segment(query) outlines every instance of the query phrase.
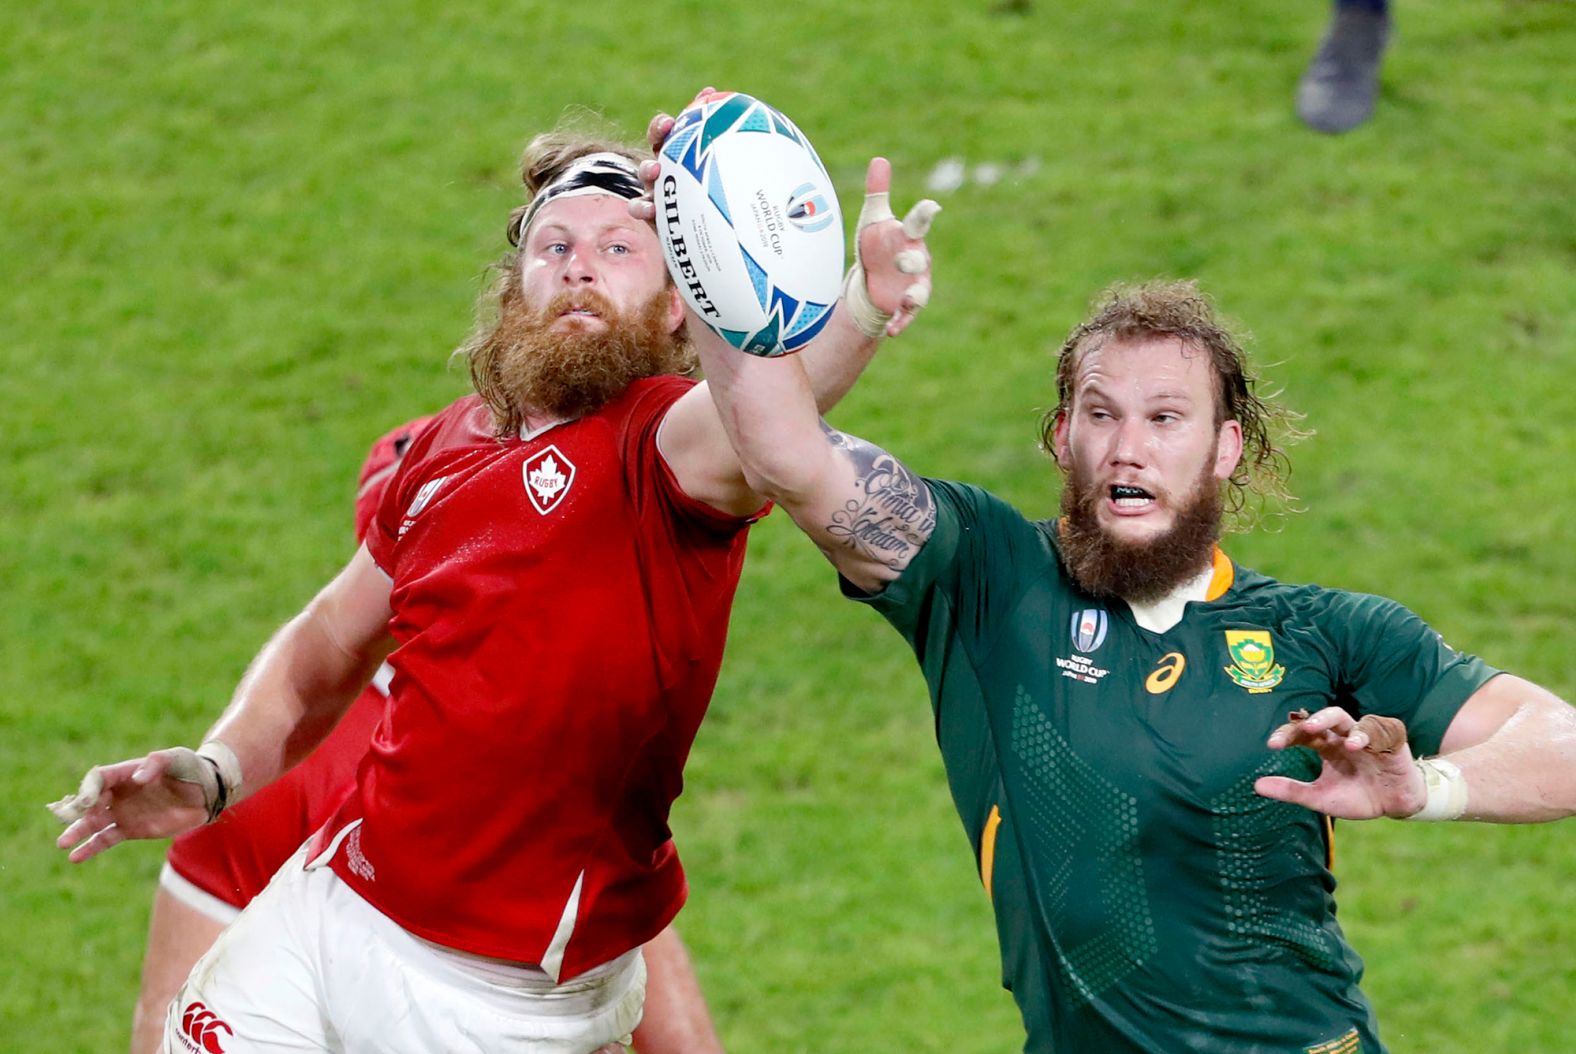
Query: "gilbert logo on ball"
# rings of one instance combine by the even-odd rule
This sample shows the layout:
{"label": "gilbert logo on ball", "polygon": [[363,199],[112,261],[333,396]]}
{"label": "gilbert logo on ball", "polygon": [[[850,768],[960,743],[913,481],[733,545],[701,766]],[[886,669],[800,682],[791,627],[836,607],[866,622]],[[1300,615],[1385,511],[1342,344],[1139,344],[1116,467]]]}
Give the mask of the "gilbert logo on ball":
{"label": "gilbert logo on ball", "polygon": [[810,143],[790,120],[770,106],[745,94],[717,91],[681,113],[659,154],[660,171],[656,188],[657,228],[671,276],[694,313],[733,346],[754,355],[773,356],[798,351],[819,333],[833,313],[842,280],[844,249],[841,215],[832,181]]}

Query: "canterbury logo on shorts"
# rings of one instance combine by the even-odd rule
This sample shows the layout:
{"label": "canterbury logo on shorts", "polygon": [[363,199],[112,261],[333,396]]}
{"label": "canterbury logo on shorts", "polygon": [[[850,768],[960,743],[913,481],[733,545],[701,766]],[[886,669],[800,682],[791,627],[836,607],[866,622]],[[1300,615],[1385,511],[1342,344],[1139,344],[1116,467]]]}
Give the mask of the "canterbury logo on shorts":
{"label": "canterbury logo on shorts", "polygon": [[234,1033],[232,1028],[201,1002],[193,1002],[185,1007],[182,1014],[178,1038],[186,1048],[196,1054],[225,1054],[223,1041]]}

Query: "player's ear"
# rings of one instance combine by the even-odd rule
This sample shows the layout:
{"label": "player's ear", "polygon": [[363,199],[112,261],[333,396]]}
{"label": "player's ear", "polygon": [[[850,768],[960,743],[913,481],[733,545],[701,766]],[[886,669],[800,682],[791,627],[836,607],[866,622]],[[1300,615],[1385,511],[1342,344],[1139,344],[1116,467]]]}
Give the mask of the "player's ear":
{"label": "player's ear", "polygon": [[1069,467],[1070,461],[1068,455],[1068,414],[1064,408],[1056,412],[1053,424],[1051,453],[1055,462],[1059,468],[1065,471]]}
{"label": "player's ear", "polygon": [[670,283],[667,288],[669,298],[668,313],[668,333],[676,333],[684,323],[685,313],[685,305],[677,287]]}
{"label": "player's ear", "polygon": [[1236,419],[1228,419],[1220,425],[1217,434],[1217,449],[1213,473],[1216,478],[1223,480],[1230,478],[1241,458],[1244,446],[1242,427]]}

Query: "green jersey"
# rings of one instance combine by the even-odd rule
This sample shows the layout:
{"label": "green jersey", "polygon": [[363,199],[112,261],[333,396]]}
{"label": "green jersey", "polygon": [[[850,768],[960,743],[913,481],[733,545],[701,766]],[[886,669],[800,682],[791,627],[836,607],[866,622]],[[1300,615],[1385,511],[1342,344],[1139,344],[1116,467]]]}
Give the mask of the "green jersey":
{"label": "green jersey", "polygon": [[948,781],[995,909],[1005,980],[1023,1013],[1029,1054],[1178,1054],[1377,1054],[1382,1051],[1372,1011],[1358,986],[1363,966],[1337,924],[1327,818],[1256,794],[1253,781],[1270,773],[1311,780],[1321,764],[1309,748],[1271,751],[1265,741],[1293,710],[1340,705],[1356,715],[1383,714],[1403,720],[1415,753],[1433,754],[1464,700],[1497,671],[1454,651],[1410,611],[1383,598],[1315,587],[1285,585],[1236,566],[1218,551],[1207,601],[1188,603],[1180,622],[1164,634],[1140,628],[1125,603],[1098,600],[1075,586],[1059,559],[1054,522],[1030,522],[1006,503],[976,488],[929,480],[938,510],[934,533],[902,576],[869,601],[911,642],[929,684]]}

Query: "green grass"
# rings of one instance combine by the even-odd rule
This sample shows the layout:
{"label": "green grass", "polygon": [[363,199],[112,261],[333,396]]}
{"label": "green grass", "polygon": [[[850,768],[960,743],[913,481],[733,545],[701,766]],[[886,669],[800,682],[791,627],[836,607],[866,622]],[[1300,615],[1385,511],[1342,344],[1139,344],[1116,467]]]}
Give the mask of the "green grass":
{"label": "green grass", "polygon": [[[1320,2],[1033,4],[1019,14],[978,3],[810,2],[782,8],[692,3],[266,5],[165,0],[121,10],[70,0],[14,15],[0,41],[0,362],[5,448],[0,466],[0,987],[0,1035],[7,1050],[105,1051],[123,1043],[160,846],[126,846],[80,870],[63,863],[41,803],[71,788],[84,765],[199,736],[259,643],[348,556],[351,475],[371,437],[464,391],[444,357],[465,332],[482,268],[500,253],[518,146],[573,104],[595,108],[633,132],[707,83],[753,91],[786,110],[811,134],[850,206],[871,152],[892,157],[902,204],[941,159],[1007,163],[1013,177],[948,193],[934,235],[937,293],[921,324],[887,349],[835,418],[929,473],[978,480],[1036,513],[1054,508],[1054,478],[1032,444],[1036,411],[1047,403],[1051,351],[1099,287],[1116,278],[1194,275],[1257,334],[1258,355],[1319,435],[1296,452],[1295,485],[1308,512],[1230,544],[1236,557],[1273,575],[1398,595],[1459,645],[1575,697],[1571,655],[1576,366],[1576,100],[1569,83],[1576,10],[1556,0],[1403,3],[1378,115],[1368,127],[1334,140],[1306,132],[1291,115],[1291,90],[1326,16]],[[941,778],[921,683],[898,639],[869,613],[838,601],[829,571],[782,517],[756,531],[720,688],[674,819],[695,892],[681,921],[726,1040],[736,1050],[1006,1052],[1020,1042],[985,903]],[[1576,841],[1569,826],[1504,829],[1344,824],[1341,838],[1342,920],[1369,963],[1369,987],[1395,1051],[1563,1052],[1576,1007]]]}

